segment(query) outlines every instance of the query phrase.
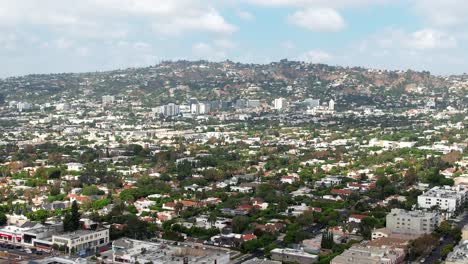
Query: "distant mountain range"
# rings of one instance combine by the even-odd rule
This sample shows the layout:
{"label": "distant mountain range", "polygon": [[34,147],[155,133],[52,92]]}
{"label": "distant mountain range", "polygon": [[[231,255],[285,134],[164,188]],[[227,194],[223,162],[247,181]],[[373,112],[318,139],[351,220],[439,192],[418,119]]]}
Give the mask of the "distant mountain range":
{"label": "distant mountain range", "polygon": [[17,100],[28,100],[33,102],[44,102],[50,100],[89,98],[99,100],[102,95],[114,95],[137,100],[149,105],[170,102],[181,103],[191,98],[207,100],[247,98],[271,100],[278,97],[285,97],[291,100],[299,100],[307,98],[366,98],[372,100],[390,98],[431,96],[443,98],[451,94],[466,95],[468,88],[468,76],[435,76],[427,72],[376,70],[357,67],[343,67],[282,60],[271,64],[247,64],[231,62],[185,61],[165,62],[149,67],[124,69],[105,72],[71,73],[39,75],[30,75],[19,77],[13,77],[0,80],[0,94],[5,95],[6,101]]}

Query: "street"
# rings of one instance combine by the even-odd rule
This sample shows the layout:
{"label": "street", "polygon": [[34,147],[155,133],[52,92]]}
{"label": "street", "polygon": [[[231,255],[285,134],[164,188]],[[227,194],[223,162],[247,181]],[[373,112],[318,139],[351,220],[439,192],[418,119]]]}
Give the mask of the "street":
{"label": "street", "polygon": [[[422,263],[431,264],[429,263],[434,263],[439,260],[441,259],[441,249],[445,246],[449,244],[454,244],[454,241],[450,238],[447,237],[443,239],[443,240],[428,256],[424,258],[426,260]],[[449,220],[449,223],[454,224],[458,227],[461,228],[467,224],[468,224],[468,215],[466,211],[464,213],[452,220]]]}

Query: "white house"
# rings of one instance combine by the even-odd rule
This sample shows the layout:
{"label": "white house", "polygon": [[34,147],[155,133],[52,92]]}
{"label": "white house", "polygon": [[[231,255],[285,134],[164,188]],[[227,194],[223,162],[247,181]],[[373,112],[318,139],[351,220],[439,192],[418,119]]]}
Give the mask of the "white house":
{"label": "white house", "polygon": [[151,209],[149,208],[157,203],[155,201],[149,200],[145,198],[140,198],[134,202],[134,205],[139,212],[143,211],[147,211]]}

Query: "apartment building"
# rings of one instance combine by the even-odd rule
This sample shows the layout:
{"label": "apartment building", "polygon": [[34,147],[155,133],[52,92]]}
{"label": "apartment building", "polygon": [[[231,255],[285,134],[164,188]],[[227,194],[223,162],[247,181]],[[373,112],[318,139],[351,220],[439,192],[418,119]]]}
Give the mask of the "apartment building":
{"label": "apartment building", "polygon": [[423,193],[422,195],[418,196],[418,207],[427,209],[436,208],[445,212],[447,217],[450,217],[455,211],[463,206],[466,200],[467,191],[459,185],[453,187],[447,186],[439,187],[437,186]]}
{"label": "apartment building", "polygon": [[401,209],[394,208],[386,217],[386,228],[390,230],[391,232],[404,234],[419,235],[431,233],[436,229],[439,224],[441,220],[439,213],[433,212],[427,212],[419,210],[408,211]]}

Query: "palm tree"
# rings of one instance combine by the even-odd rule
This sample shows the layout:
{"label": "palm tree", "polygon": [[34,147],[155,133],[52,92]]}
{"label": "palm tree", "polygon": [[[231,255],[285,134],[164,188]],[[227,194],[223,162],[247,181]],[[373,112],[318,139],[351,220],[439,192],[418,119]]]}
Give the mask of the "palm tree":
{"label": "palm tree", "polygon": [[208,220],[208,221],[211,225],[212,228],[215,224],[217,219],[217,217],[216,213],[213,212],[209,215]]}
{"label": "palm tree", "polygon": [[179,213],[183,208],[183,204],[181,202],[177,202],[174,209],[175,209],[176,214],[178,215]]}

